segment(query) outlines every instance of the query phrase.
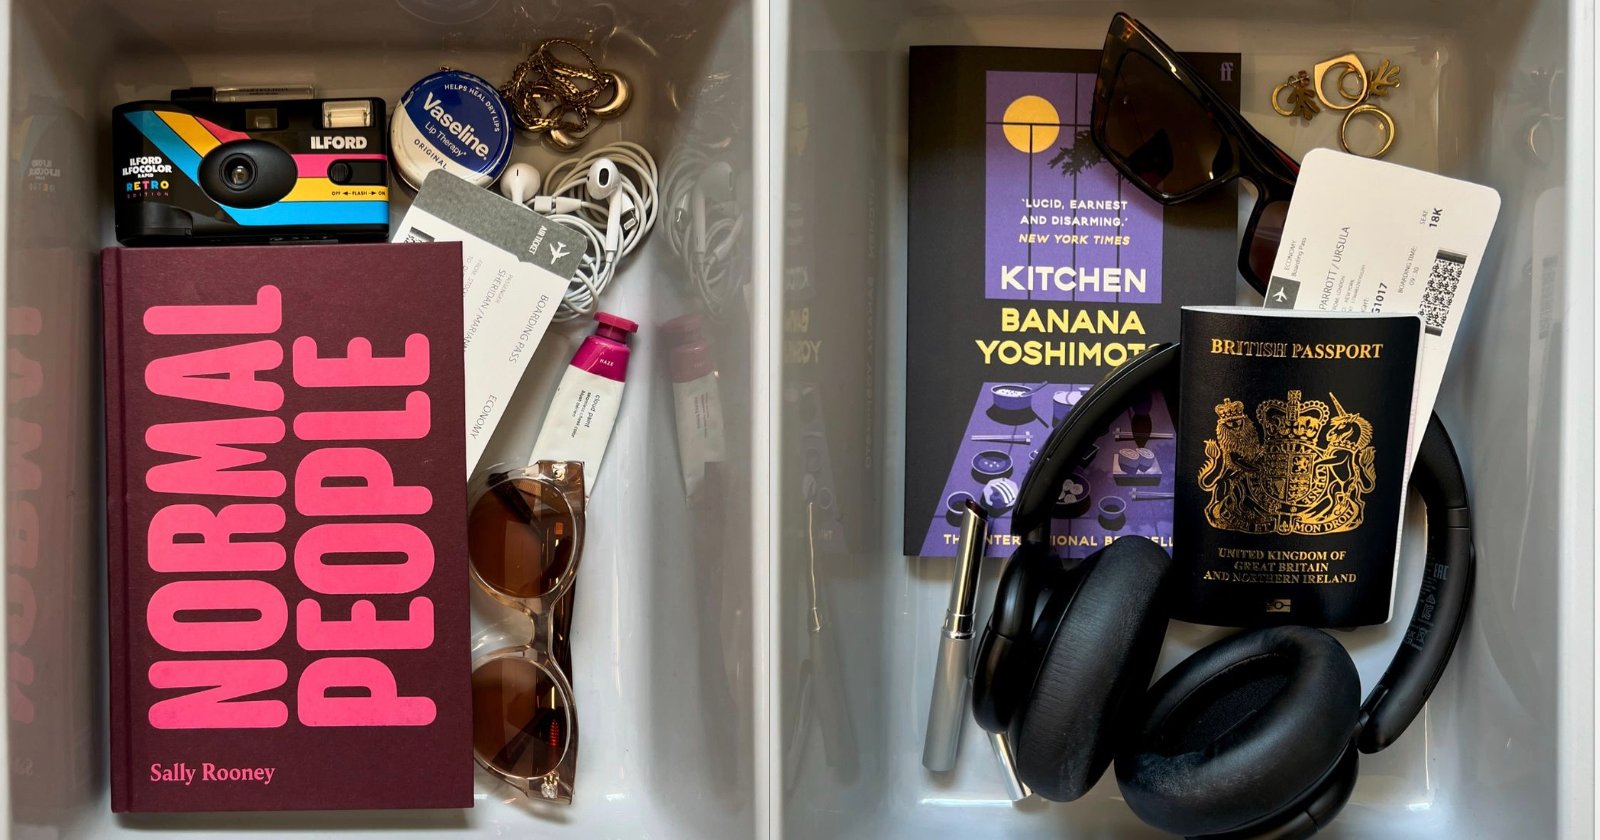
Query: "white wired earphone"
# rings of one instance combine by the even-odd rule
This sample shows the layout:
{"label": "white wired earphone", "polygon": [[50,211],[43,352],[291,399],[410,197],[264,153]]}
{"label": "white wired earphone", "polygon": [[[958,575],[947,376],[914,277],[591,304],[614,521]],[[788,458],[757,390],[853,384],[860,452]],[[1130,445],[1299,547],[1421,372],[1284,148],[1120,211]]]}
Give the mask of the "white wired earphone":
{"label": "white wired earphone", "polygon": [[663,179],[666,233],[671,249],[682,261],[687,278],[713,318],[721,318],[735,300],[743,284],[744,276],[736,271],[730,257],[744,228],[744,215],[738,206],[732,166],[724,161],[714,161],[700,152],[684,151],[670,161]]}
{"label": "white wired earphone", "polygon": [[654,226],[657,214],[658,175],[654,159],[642,146],[622,140],[596,149],[583,156],[564,160],[552,168],[544,182],[550,189],[544,195],[539,192],[542,178],[536,168],[526,163],[511,164],[500,177],[500,190],[506,197],[583,234],[588,242],[582,262],[571,280],[553,320],[568,321],[595,313],[599,297],[614,277],[620,260],[632,252]]}

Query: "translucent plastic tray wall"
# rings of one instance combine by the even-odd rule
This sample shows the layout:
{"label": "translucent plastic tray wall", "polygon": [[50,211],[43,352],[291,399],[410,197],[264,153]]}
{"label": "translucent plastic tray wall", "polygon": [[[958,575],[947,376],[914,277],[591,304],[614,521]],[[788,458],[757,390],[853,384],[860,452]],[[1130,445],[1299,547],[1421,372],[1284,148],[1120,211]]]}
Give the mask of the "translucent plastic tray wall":
{"label": "translucent plastic tray wall", "polygon": [[[4,776],[13,837],[351,835],[729,838],[1147,836],[1107,783],[1076,805],[1009,804],[972,725],[954,775],[930,777],[918,761],[937,630],[947,590],[948,562],[900,555],[905,422],[905,53],[915,43],[1099,47],[1112,4],[959,0],[615,0],[276,0],[15,0],[7,5],[9,60],[6,200],[8,736]],[[660,233],[619,277],[606,305],[647,325],[591,517],[609,524],[585,555],[574,634],[578,705],[585,722],[577,805],[562,813],[537,810],[481,776],[471,811],[113,817],[107,802],[97,250],[112,243],[106,129],[112,104],[190,84],[314,83],[326,94],[395,96],[441,64],[501,79],[539,37],[590,38],[642,87],[637,109],[600,138],[643,141],[663,160],[690,151],[730,162],[749,229],[731,253],[750,283],[739,309],[713,327],[732,449],[717,496],[690,506],[680,488],[666,366],[648,328],[696,306]],[[1248,118],[1296,155],[1331,141],[1328,121],[1299,130],[1267,111],[1264,93],[1287,72],[1346,49],[1397,57],[1406,67],[1395,160],[1493,184],[1505,199],[1500,223],[1439,407],[1464,451],[1479,518],[1480,594],[1458,657],[1425,714],[1399,746],[1365,764],[1361,783],[1333,837],[1592,837],[1593,721],[1593,358],[1593,43],[1589,0],[1349,2],[1238,0],[1204,6],[1165,0],[1124,6],[1180,48],[1241,51]],[[488,456],[509,461],[527,450],[555,377],[580,335],[572,330],[549,337]],[[1394,645],[1397,626],[1342,635],[1370,684]],[[1211,630],[1174,628],[1163,668],[1214,636]],[[1414,586],[1420,563],[1414,515],[1399,590]],[[517,158],[548,164],[550,153],[526,143]],[[1529,147],[1529,122],[1542,117],[1548,130]],[[475,630],[499,617],[477,603]]]}
{"label": "translucent plastic tray wall", "polygon": [[[1128,10],[1179,49],[1241,52],[1244,113],[1266,135],[1295,155],[1337,142],[1335,118],[1300,124],[1272,113],[1267,94],[1290,73],[1346,51],[1395,59],[1404,81],[1384,102],[1400,126],[1391,161],[1491,184],[1505,204],[1438,406],[1464,455],[1475,504],[1479,577],[1472,617],[1453,663],[1421,718],[1394,748],[1362,759],[1362,774],[1351,801],[1329,835],[1362,838],[1590,836],[1592,731],[1593,306],[1591,77],[1568,65],[1569,29],[1588,19],[1558,3],[1087,3],[799,0],[790,4],[788,50],[779,63],[786,98],[783,267],[784,287],[779,496],[778,681],[773,715],[784,758],[775,821],[788,837],[1156,836],[1124,806],[1110,773],[1086,798],[1070,805],[1010,804],[982,733],[968,721],[956,771],[930,775],[919,763],[936,647],[953,571],[950,559],[901,556],[905,464],[928,454],[907,450],[903,431],[937,406],[905,404],[906,336],[906,196],[906,48],[919,44],[1099,48],[1113,11]],[[1390,658],[1406,622],[1339,634],[1370,687]],[[1219,630],[1173,624],[1159,671],[1221,635]],[[1422,524],[1411,510],[1398,593],[1415,592],[1420,578]],[[987,563],[978,619],[984,622],[1000,563]],[[839,499],[822,515],[822,487]],[[1240,303],[1260,303],[1240,280]]]}
{"label": "translucent plastic tray wall", "polygon": [[[603,306],[641,322],[621,417],[589,508],[590,538],[578,580],[573,633],[577,706],[583,725],[576,804],[567,810],[543,811],[480,772],[476,808],[451,812],[154,816],[114,817],[108,806],[98,319],[97,251],[112,243],[108,130],[112,105],[192,85],[313,84],[321,96],[399,96],[412,82],[446,64],[502,82],[538,39],[565,35],[591,42],[599,60],[633,79],[638,96],[628,114],[599,131],[592,144],[626,138],[648,146],[662,167],[691,152],[749,173],[752,153],[751,9],[740,1],[597,4],[553,2],[396,0],[185,3],[30,1],[10,4],[10,129],[6,258],[10,379],[7,427],[17,438],[7,472],[11,682],[9,739],[11,825],[15,835],[95,837],[150,831],[198,834],[325,832],[451,837],[463,835],[750,837],[755,831],[753,630],[751,541],[752,334],[747,306],[712,324],[733,457],[721,466],[717,495],[690,506],[679,472],[671,385],[656,325],[696,308],[697,299],[661,231],[623,267]],[[484,463],[525,459],[558,376],[584,333],[581,327],[551,331],[486,454]],[[475,631],[504,619],[506,611],[482,598],[474,601]],[[555,154],[523,141],[514,157],[548,168]],[[751,262],[748,232],[728,255],[747,273]],[[429,761],[399,752],[371,757],[374,762]],[[410,193],[394,189],[394,217],[405,211]],[[741,206],[752,203],[748,176],[739,178]]]}

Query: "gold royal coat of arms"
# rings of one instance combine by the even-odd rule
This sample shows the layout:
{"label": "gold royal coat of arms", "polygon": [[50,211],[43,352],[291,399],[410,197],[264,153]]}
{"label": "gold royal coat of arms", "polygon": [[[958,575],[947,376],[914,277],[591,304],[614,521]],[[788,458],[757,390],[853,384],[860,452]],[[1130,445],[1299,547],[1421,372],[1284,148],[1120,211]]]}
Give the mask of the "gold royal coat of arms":
{"label": "gold royal coat of arms", "polygon": [[1226,398],[1214,408],[1218,416],[1215,438],[1204,441],[1206,458],[1198,476],[1199,488],[1211,494],[1204,513],[1213,528],[1245,533],[1316,536],[1353,530],[1362,523],[1365,504],[1362,498],[1375,487],[1376,475],[1371,423],[1358,414],[1345,411],[1334,394],[1328,394],[1333,406],[1318,400],[1304,401],[1300,390],[1290,390],[1287,400],[1263,400],[1254,411],[1260,432],[1239,401]]}

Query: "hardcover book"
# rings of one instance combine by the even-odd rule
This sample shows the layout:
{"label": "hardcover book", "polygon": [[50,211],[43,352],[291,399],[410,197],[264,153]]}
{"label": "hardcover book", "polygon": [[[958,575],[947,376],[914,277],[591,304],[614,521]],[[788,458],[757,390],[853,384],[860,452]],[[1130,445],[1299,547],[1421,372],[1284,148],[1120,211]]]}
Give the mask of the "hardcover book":
{"label": "hardcover book", "polygon": [[472,805],[467,573],[460,245],[340,245],[106,250],[103,264],[112,809],[119,812],[455,807]]}
{"label": "hardcover book", "polygon": [[[1022,479],[1050,431],[1105,374],[1151,345],[1177,340],[1182,305],[1233,303],[1237,273],[1237,192],[1226,188],[1194,201],[1164,208],[1127,183],[1099,153],[1090,136],[1091,109],[1101,54],[1098,50],[912,47],[910,59],[907,402],[904,549],[907,555],[954,556],[963,501],[974,498],[991,512],[990,556],[1010,553],[1009,517]],[[1171,408],[1154,392],[1102,432],[1092,456],[1062,486],[1053,530],[1059,555],[1083,559],[1119,536],[1142,535],[1170,548],[1176,450]],[[1238,105],[1241,74],[1238,54],[1185,54],[1225,98]]]}
{"label": "hardcover book", "polygon": [[1297,625],[1348,627],[1385,623],[1390,617],[1405,487],[1404,472],[1411,446],[1421,320],[1415,315],[1334,315],[1248,308],[1192,308],[1183,311],[1175,558],[1181,571],[1173,617],[1197,623],[1232,626]]}

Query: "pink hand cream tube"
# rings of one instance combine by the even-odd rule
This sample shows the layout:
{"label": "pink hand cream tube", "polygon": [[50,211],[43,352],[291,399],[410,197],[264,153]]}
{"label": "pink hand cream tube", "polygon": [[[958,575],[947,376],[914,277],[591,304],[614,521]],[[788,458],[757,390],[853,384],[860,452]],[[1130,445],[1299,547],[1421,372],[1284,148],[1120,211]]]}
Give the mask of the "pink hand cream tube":
{"label": "pink hand cream tube", "polygon": [[669,369],[673,383],[680,462],[687,497],[692,499],[698,494],[706,477],[708,465],[727,460],[727,451],[723,411],[717,369],[699,315],[689,314],[662,324],[658,333],[669,348]]}
{"label": "pink hand cream tube", "polygon": [[562,460],[583,462],[585,491],[591,494],[619,411],[630,351],[627,338],[639,328],[634,321],[599,311],[595,317],[597,325],[594,333],[584,340],[559,384],[528,462],[544,460]]}

